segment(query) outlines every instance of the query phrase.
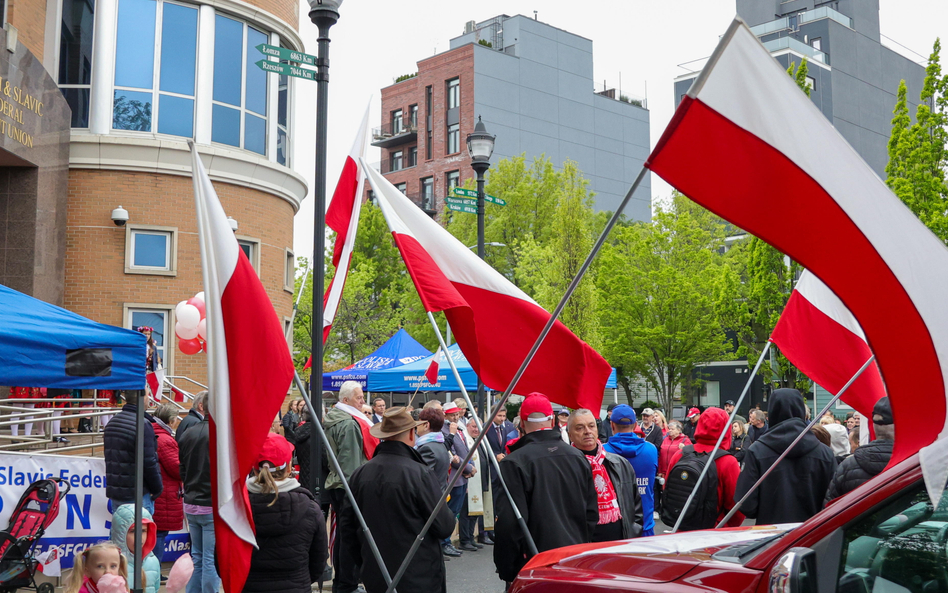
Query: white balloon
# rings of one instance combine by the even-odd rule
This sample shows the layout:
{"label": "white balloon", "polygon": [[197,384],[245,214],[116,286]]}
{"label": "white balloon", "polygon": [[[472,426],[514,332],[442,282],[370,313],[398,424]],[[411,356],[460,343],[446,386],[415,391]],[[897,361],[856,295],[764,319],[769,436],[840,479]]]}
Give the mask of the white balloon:
{"label": "white balloon", "polygon": [[201,300],[203,303],[205,300],[205,295],[204,291],[200,291],[202,292],[197,293],[194,298]]}
{"label": "white balloon", "polygon": [[176,305],[175,309],[175,313],[176,317],[180,318],[182,314],[181,310],[184,306],[188,305],[187,301],[183,300]]}
{"label": "white balloon", "polygon": [[196,331],[201,318],[200,312],[195,306],[185,303],[183,305],[179,304],[176,308],[177,321],[182,327],[194,330]]}
{"label": "white balloon", "polygon": [[197,328],[197,333],[200,339],[207,341],[206,324],[206,318],[200,321]]}
{"label": "white balloon", "polygon": [[198,336],[198,328],[189,328],[182,326],[180,321],[175,324],[175,332],[177,337],[184,340],[188,340],[193,339]]}

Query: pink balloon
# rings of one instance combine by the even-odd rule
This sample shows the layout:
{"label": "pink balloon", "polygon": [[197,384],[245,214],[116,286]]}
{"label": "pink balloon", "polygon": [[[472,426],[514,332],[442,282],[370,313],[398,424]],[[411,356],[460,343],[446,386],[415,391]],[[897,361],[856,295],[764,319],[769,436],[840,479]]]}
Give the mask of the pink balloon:
{"label": "pink balloon", "polygon": [[[177,322],[175,326],[175,333],[178,338],[184,340],[189,340],[193,339],[197,337],[199,332],[197,328],[189,328],[183,327],[181,323]],[[203,320],[200,322],[203,323]]]}
{"label": "pink balloon", "polygon": [[200,342],[196,339],[189,339],[187,340],[179,339],[178,344],[179,350],[185,354],[192,355],[196,354],[202,350]]}
{"label": "pink balloon", "polygon": [[191,297],[193,298],[187,300],[187,304],[189,304],[195,307],[199,310],[201,319],[204,319],[206,314],[205,308],[205,304],[203,300],[196,297]]}
{"label": "pink balloon", "polygon": [[193,305],[185,303],[187,304],[176,306],[177,322],[183,327],[196,330],[199,323],[202,317],[199,309]]}
{"label": "pink balloon", "polygon": [[206,318],[200,320],[197,330],[198,337],[202,340],[207,340]]}

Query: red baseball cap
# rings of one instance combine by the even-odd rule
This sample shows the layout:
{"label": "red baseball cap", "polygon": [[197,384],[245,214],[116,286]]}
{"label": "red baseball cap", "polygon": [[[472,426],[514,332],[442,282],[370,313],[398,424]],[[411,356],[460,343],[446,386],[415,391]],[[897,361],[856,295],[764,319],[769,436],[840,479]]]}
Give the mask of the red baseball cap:
{"label": "red baseball cap", "polygon": [[257,459],[256,466],[260,466],[264,462],[269,462],[277,468],[281,469],[291,462],[294,446],[287,441],[283,436],[270,432],[267,436],[260,453]]}
{"label": "red baseball cap", "polygon": [[[553,415],[552,405],[546,396],[537,392],[528,395],[521,404],[519,414],[521,421],[540,422],[552,419]],[[533,418],[529,418],[532,414]]]}
{"label": "red baseball cap", "polygon": [[695,407],[693,407],[688,411],[687,418],[691,418],[692,417],[700,414],[700,410]]}

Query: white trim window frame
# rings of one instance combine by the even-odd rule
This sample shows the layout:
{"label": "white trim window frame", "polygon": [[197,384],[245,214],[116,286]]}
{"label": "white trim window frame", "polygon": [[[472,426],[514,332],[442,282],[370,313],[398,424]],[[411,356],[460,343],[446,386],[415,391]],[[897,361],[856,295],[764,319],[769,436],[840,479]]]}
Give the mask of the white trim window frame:
{"label": "white trim window frame", "polygon": [[284,273],[284,290],[292,294],[295,292],[295,273],[296,275],[295,265],[296,265],[294,252],[290,248],[285,248]]}
{"label": "white trim window frame", "polygon": [[260,272],[261,240],[256,238],[240,235],[235,235],[239,245],[243,249],[246,255],[248,250],[243,248],[248,246],[250,253],[248,257],[251,264],[257,273],[258,277],[260,276]]}
{"label": "white trim window frame", "polygon": [[[134,274],[176,276],[177,242],[177,228],[152,225],[143,225],[135,224],[126,226],[125,274]],[[165,236],[167,239],[165,247],[165,266],[140,265],[135,263],[137,234],[152,236]]]}
{"label": "white trim window frame", "polygon": [[[197,85],[197,68],[199,47],[200,13],[198,6],[169,0],[146,0],[154,3],[154,48],[152,48],[152,75],[149,88],[119,83],[120,54],[126,50],[118,44],[122,34],[118,29],[122,21],[122,1],[127,2],[127,7],[137,0],[118,0],[118,13],[115,65],[113,77],[111,104],[111,129],[113,133],[136,132],[145,132],[163,136],[194,138],[196,121]],[[194,31],[192,64],[193,78],[190,82],[190,94],[166,90],[162,90],[162,62],[164,27],[167,7],[178,7],[193,12]],[[151,97],[149,122],[147,129],[128,127],[116,127],[116,114],[115,109],[118,93],[147,95]],[[190,130],[183,134],[186,130],[170,131],[171,123],[162,131],[161,109],[163,98],[168,99],[167,106],[170,111],[173,102],[190,101]],[[183,63],[174,65],[176,70],[184,66]],[[169,78],[174,75],[169,69]],[[180,48],[180,44],[176,43],[176,47]],[[176,31],[181,29],[175,26]]]}
{"label": "white trim window frame", "polygon": [[[137,326],[146,325],[153,327],[160,335],[162,344],[157,347],[163,366],[166,370],[166,374],[173,375],[175,346],[177,338],[174,334],[174,307],[166,305],[151,303],[123,303],[123,323],[124,327],[135,330]],[[157,315],[163,317],[163,326],[159,329],[155,323],[147,318],[148,315]],[[138,323],[136,323],[136,313],[143,315],[138,317]]]}

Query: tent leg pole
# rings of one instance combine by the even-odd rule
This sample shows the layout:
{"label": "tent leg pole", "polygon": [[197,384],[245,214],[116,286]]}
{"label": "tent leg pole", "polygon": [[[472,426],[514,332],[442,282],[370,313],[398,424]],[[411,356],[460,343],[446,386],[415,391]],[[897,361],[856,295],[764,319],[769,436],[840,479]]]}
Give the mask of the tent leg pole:
{"label": "tent leg pole", "polygon": [[134,531],[135,542],[134,547],[133,580],[132,593],[143,593],[142,574],[143,561],[142,554],[143,545],[142,530],[143,502],[144,491],[143,484],[144,429],[145,416],[144,412],[147,396],[145,390],[140,390],[137,407],[135,455],[136,463],[134,518],[135,522]]}

